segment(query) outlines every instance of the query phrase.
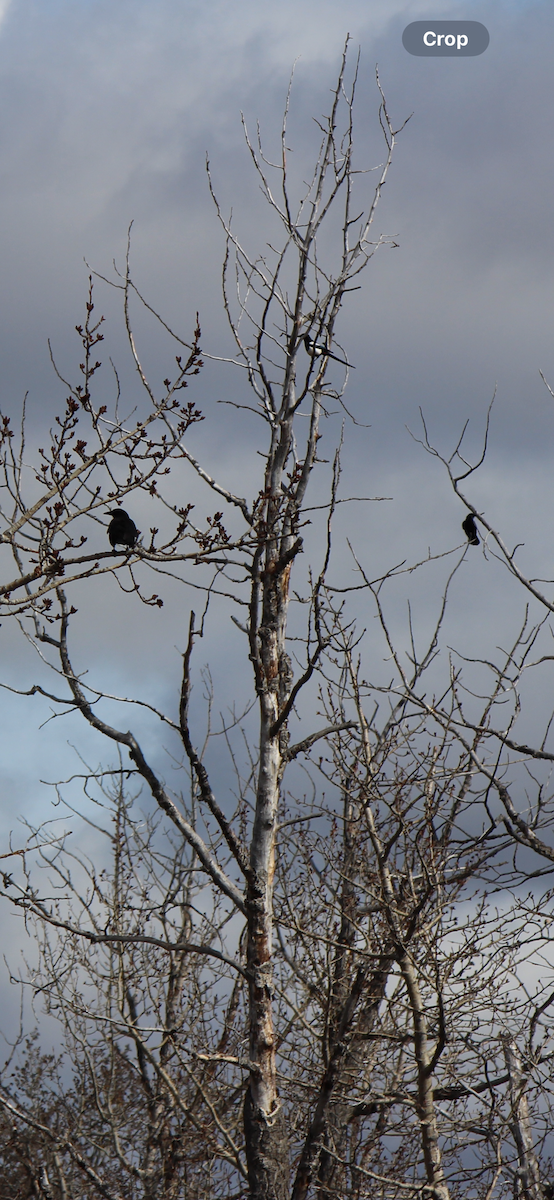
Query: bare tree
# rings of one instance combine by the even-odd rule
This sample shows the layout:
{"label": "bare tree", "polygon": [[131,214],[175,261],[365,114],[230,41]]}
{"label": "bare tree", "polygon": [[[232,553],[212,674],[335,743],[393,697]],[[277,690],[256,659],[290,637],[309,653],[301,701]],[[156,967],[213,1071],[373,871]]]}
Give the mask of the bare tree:
{"label": "bare tree", "polygon": [[[535,811],[522,813],[507,773],[552,761],[546,737],[535,750],[511,736],[520,710],[518,685],[545,627],[527,617],[508,652],[472,666],[493,676],[486,693],[463,682],[461,659],[440,655],[447,605],[468,551],[462,547],[440,593],[435,625],[423,649],[411,625],[407,647],[399,643],[387,615],[387,588],[426,564],[400,564],[377,580],[351,547],[359,582],[342,588],[330,582],[333,519],[341,496],[341,431],[334,447],[321,540],[311,536],[308,486],[325,466],[317,455],[336,406],[344,418],[349,355],[334,341],[343,299],[385,238],[372,239],[372,224],[397,137],[377,78],[385,154],[368,197],[366,172],[354,158],[355,65],[349,84],[346,45],[309,181],[298,192],[287,163],[289,88],[276,165],[245,127],[247,148],[281,239],[259,256],[242,244],[208,179],[225,239],[223,299],[236,350],[228,362],[241,372],[251,397],[232,402],[264,422],[263,470],[247,499],[211,476],[184,441],[203,414],[179,394],[208,358],[198,326],[187,343],[145,302],[129,271],[105,281],[121,291],[128,342],[144,400],[129,413],[117,380],[114,406],[96,402],[101,334],[90,287],[79,384],[73,386],[37,469],[27,469],[24,429],[18,441],[3,417],[3,545],[11,548],[15,572],[0,596],[41,658],[41,679],[19,693],[43,695],[61,712],[75,711],[116,750],[116,762],[84,769],[57,788],[59,803],[73,806],[67,792],[77,785],[100,806],[94,833],[108,837],[112,854],[103,869],[50,823],[30,830],[2,890],[34,930],[39,959],[21,976],[60,1021],[71,1080],[22,1033],[2,1076],[0,1098],[6,1145],[2,1168],[8,1184],[19,1155],[14,1195],[70,1197],[289,1200],[407,1196],[487,1200],[507,1186],[528,1200],[547,1195],[548,1130],[553,1118],[545,1078],[552,1055],[547,1015],[553,992],[548,977],[530,991],[524,975],[530,956],[548,952],[550,894],[532,889],[522,898],[530,861],[554,859],[547,838],[553,815],[547,780],[537,778]],[[201,619],[191,613],[173,714],[139,697],[114,697],[85,679],[73,633],[78,583],[105,573],[149,607],[163,603],[146,582],[151,571],[206,595]],[[192,703],[195,646],[208,632],[212,604],[221,596],[243,636],[252,684],[249,702],[213,729],[211,677],[204,675],[206,736],[199,747],[195,735],[201,705]],[[119,554],[86,548],[99,509],[143,492],[157,508],[160,525]],[[140,362],[130,308],[136,301],[163,325],[179,351],[159,397]],[[137,734],[108,718],[112,704],[143,709],[163,725],[177,774],[173,786]],[[172,480],[186,462],[220,506],[201,526],[175,501]],[[376,613],[391,674],[382,679],[349,605]],[[513,578],[540,602],[541,597],[494,535]],[[223,786],[213,750],[225,742],[229,763]],[[303,538],[318,566],[302,569]],[[138,810],[141,787],[158,808]],[[424,447],[438,457],[425,430]]]}

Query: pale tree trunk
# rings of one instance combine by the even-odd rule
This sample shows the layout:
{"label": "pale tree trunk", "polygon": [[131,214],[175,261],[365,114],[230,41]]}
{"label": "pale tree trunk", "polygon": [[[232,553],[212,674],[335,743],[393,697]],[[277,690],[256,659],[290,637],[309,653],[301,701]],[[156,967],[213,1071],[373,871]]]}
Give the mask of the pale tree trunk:
{"label": "pale tree trunk", "polygon": [[415,968],[408,954],[401,954],[398,960],[409,998],[414,1030],[414,1047],[417,1066],[418,1086],[418,1097],[417,1108],[420,1127],[423,1155],[428,1182],[431,1186],[434,1200],[451,1200],[441,1163],[438,1127],[434,1102],[433,1077],[433,1059],[430,1052],[424,1004]]}
{"label": "pale tree trunk", "polygon": [[[245,1137],[251,1200],[285,1200],[289,1193],[288,1135],[278,1096],[272,1004],[273,996],[272,939],[273,925],[273,890],[276,824],[287,737],[285,711],[293,675],[285,646],[291,564],[302,543],[292,535],[290,517],[280,518],[282,468],[288,457],[292,422],[283,421],[280,440],[268,467],[268,489],[271,493],[261,525],[263,541],[255,562],[250,625],[250,642],[260,708],[260,761],[246,900],[248,938],[247,961],[249,976],[249,1056],[252,1066],[244,1106]],[[292,411],[293,397],[290,393],[285,402]],[[314,423],[313,447],[318,425]]]}
{"label": "pale tree trunk", "polygon": [[517,1175],[519,1186],[514,1194],[524,1200],[542,1200],[543,1194],[540,1184],[539,1167],[534,1151],[532,1129],[526,1092],[526,1077],[523,1071],[520,1055],[515,1040],[507,1033],[503,1038],[504,1054],[510,1079],[511,1122],[510,1127],[516,1145],[519,1164]]}

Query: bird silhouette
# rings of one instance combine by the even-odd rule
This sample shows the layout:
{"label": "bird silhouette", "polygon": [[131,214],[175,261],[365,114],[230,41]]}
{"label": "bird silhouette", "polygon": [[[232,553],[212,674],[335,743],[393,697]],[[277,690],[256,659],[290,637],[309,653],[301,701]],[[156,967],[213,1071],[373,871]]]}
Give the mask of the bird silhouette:
{"label": "bird silhouette", "polygon": [[331,358],[343,365],[351,367],[353,365],[330,352],[325,344],[317,342],[306,333],[303,340],[308,354],[315,358],[319,358],[324,357]]}
{"label": "bird silhouette", "polygon": [[476,546],[480,544],[480,540],[477,534],[477,530],[473,514],[469,513],[462,523],[462,527],[467,537],[470,544]]}
{"label": "bird silhouette", "polygon": [[112,519],[108,527],[108,536],[111,545],[115,553],[115,545],[122,545],[130,549],[134,547],[140,532],[126,511],[118,508],[107,513]]}

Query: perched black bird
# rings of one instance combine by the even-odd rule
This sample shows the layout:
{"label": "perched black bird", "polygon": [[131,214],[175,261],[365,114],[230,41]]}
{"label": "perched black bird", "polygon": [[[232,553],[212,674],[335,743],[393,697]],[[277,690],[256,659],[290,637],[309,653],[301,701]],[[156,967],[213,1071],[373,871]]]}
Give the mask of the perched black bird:
{"label": "perched black bird", "polygon": [[139,533],[134,523],[125,510],[119,509],[111,510],[107,515],[113,517],[108,527],[108,536],[113,550],[119,544],[131,549],[135,546]]}
{"label": "perched black bird", "polygon": [[318,343],[306,333],[303,340],[308,354],[315,358],[327,357],[335,360],[343,365],[351,366],[353,365],[331,353],[324,344]]}
{"label": "perched black bird", "polygon": [[477,530],[474,517],[471,513],[467,515],[462,523],[462,527],[467,537],[470,544],[476,546],[480,544],[480,540],[477,534]]}

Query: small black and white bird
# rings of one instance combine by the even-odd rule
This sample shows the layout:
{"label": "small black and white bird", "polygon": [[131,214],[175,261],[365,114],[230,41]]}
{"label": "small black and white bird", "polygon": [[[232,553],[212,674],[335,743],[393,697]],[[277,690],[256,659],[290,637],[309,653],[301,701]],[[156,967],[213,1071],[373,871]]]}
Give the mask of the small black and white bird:
{"label": "small black and white bird", "polygon": [[477,534],[477,530],[474,517],[471,513],[467,515],[462,523],[462,527],[467,537],[470,544],[477,546],[480,544],[480,540]]}
{"label": "small black and white bird", "polygon": [[330,352],[328,348],[323,343],[319,343],[312,339],[309,334],[306,334],[303,339],[308,354],[314,358],[319,358],[324,357],[331,358],[343,365],[351,367],[353,365]]}
{"label": "small black and white bird", "polygon": [[107,513],[112,519],[108,527],[108,536],[111,545],[115,553],[115,545],[121,545],[131,549],[135,546],[140,531],[136,527],[134,523],[125,510],[118,508]]}

